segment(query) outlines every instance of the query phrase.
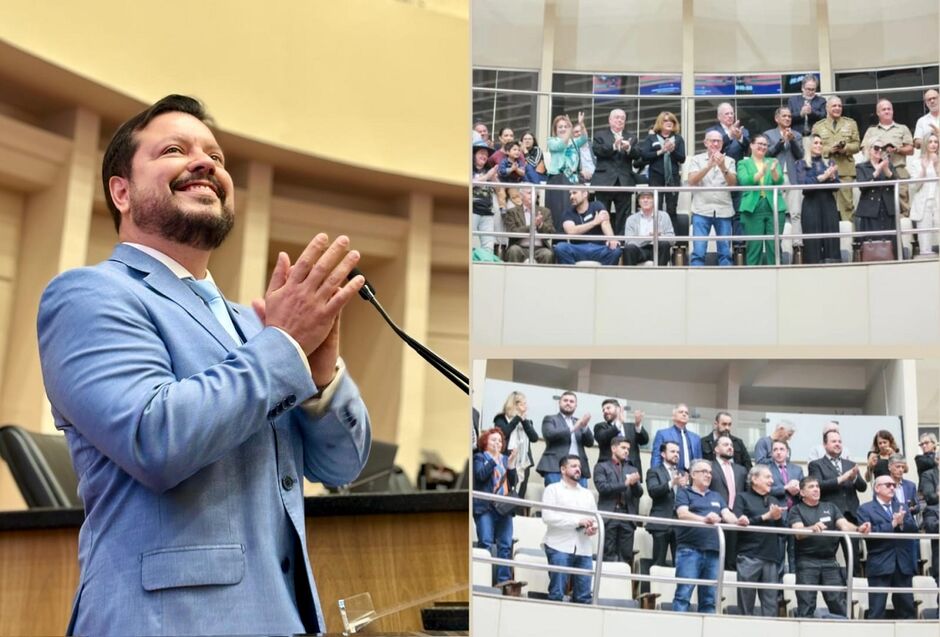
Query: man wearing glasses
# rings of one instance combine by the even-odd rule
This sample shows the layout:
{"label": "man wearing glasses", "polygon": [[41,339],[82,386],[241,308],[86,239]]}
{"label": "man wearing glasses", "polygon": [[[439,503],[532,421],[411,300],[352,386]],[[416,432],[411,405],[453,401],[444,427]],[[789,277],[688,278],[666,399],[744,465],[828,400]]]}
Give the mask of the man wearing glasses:
{"label": "man wearing glasses", "polygon": [[[867,548],[867,577],[869,587],[911,587],[915,568],[914,550],[915,542],[909,540],[881,539],[868,538],[866,542]],[[860,524],[870,523],[872,533],[916,533],[918,528],[909,511],[896,500],[895,493],[896,485],[890,474],[875,478],[874,488],[875,494],[873,499],[859,507],[857,515]],[[895,619],[912,619],[916,617],[913,594],[909,592],[896,592],[892,594]],[[869,594],[869,619],[881,619],[885,617],[887,593],[873,593]]]}
{"label": "man wearing glasses", "polygon": [[[691,472],[692,486],[678,490],[675,497],[677,519],[703,523],[702,528],[684,526],[676,527],[677,548],[676,555],[676,576],[682,578],[716,580],[720,573],[718,536],[716,531],[706,526],[722,522],[747,526],[749,520],[745,517],[736,517],[720,494],[708,488],[713,475],[710,461],[697,460],[692,463]],[[716,613],[715,586],[698,585],[698,613]],[[688,613],[693,585],[679,583],[676,588],[673,604],[673,611]]]}
{"label": "man wearing glasses", "polygon": [[932,132],[940,136],[940,93],[935,89],[928,89],[924,95],[924,102],[929,112],[918,119],[915,126],[914,137],[914,146],[919,149],[921,148],[921,140],[928,134]]}

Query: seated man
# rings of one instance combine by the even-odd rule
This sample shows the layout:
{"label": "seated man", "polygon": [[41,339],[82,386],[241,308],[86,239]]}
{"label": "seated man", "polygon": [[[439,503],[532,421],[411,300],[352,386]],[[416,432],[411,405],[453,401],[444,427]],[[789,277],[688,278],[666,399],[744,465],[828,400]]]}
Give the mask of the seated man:
{"label": "seated man", "polygon": [[[532,206],[532,192],[530,188],[524,188],[520,190],[522,205],[513,207],[507,210],[503,218],[503,223],[505,232],[522,233],[530,232],[530,226],[534,223],[537,234],[546,234],[550,235],[555,233],[551,211],[544,206]],[[503,256],[504,261],[522,263],[529,257],[529,238],[510,238],[508,247]],[[554,258],[550,239],[534,238],[534,255],[536,263],[549,264],[554,263]]]}
{"label": "seated man", "polygon": [[[735,160],[721,152],[723,135],[717,130],[709,129],[704,138],[705,152],[692,157],[689,164],[687,185],[707,188],[720,188],[737,185]],[[693,236],[709,236],[712,227],[718,236],[731,236],[733,229],[732,220],[735,214],[731,193],[726,190],[703,190],[692,192],[692,222]],[[704,265],[707,241],[694,241],[691,260],[692,267]],[[732,265],[730,241],[716,241],[719,258],[719,265],[726,266]]]}
{"label": "seated man", "polygon": [[[655,219],[658,226],[658,237],[674,237],[675,235],[671,220],[666,212],[655,209],[653,194],[649,191],[642,191],[638,196],[640,211],[628,217],[625,226],[624,235],[650,237],[650,239],[627,239],[623,257],[625,265],[637,265],[653,259],[653,248],[652,239]],[[669,263],[669,251],[670,241],[659,239],[658,244],[658,265],[663,266]]]}
{"label": "seated man", "polygon": [[[602,237],[613,237],[613,231],[609,214],[600,202],[588,200],[589,192],[582,190],[573,190],[570,194],[571,206],[562,214],[562,224],[564,232],[569,235],[594,235]],[[618,242],[611,238],[606,240],[590,241],[560,242],[555,245],[555,256],[558,263],[573,264],[579,261],[597,261],[605,265],[614,265],[619,262],[622,250]]]}
{"label": "seated man", "polygon": [[[587,514],[568,513],[543,508],[542,518],[547,528],[543,543],[548,561],[552,565],[575,568],[591,569],[593,548],[590,538],[598,532],[597,519]],[[565,455],[559,463],[562,480],[546,487],[542,499],[543,503],[587,510],[597,511],[592,493],[580,484],[581,474],[581,459],[576,455]],[[573,578],[573,590],[571,602],[589,604],[592,600],[591,575],[573,575],[549,571],[549,600],[562,601],[568,585],[569,577]]]}

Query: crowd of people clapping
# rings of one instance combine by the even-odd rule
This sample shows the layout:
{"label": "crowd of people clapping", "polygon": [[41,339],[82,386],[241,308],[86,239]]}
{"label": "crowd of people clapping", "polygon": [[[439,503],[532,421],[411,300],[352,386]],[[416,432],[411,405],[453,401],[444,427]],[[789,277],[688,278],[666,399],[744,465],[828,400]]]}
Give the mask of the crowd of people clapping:
{"label": "crowd of people clapping", "polygon": [[[529,414],[525,395],[513,391],[488,430],[474,432],[473,487],[475,491],[524,497],[533,468],[544,480],[543,503],[581,509],[583,514],[544,510],[541,514],[546,530],[542,545],[550,565],[592,569],[592,538],[598,531],[594,510],[638,515],[644,491],[650,500],[649,517],[691,521],[700,525],[678,526],[648,522],[644,526],[652,537],[652,565],[675,565],[675,577],[716,580],[722,569],[736,571],[738,609],[741,614],[776,615],[780,590],[740,587],[741,582],[781,583],[784,573],[794,573],[797,584],[844,586],[846,574],[835,558],[841,538],[814,533],[831,530],[871,533],[938,533],[938,461],[936,436],[927,432],[919,438],[920,454],[914,458],[918,483],[906,478],[910,468],[890,431],[878,430],[864,460],[857,463],[843,446],[838,422],[824,424],[820,443],[811,449],[806,466],[791,461],[789,442],[797,432],[791,423],[781,422],[749,450],[742,439],[732,434],[733,418],[727,410],[716,413],[711,433],[701,436],[688,429],[690,410],[684,403],[674,406],[670,426],[657,430],[652,438],[650,466],[644,476],[640,448],[650,442],[642,410],[627,415],[618,400],[611,398],[601,402],[602,419],[592,426],[590,413],[577,414],[577,396],[571,391],[560,395],[557,413],[543,416],[541,430],[545,450],[537,460],[531,451],[540,438]],[[861,541],[852,538],[854,576],[866,575],[870,586],[911,587],[912,576],[920,571],[920,548],[917,540],[866,539],[866,561],[859,561]],[[472,504],[478,544],[506,560],[512,557],[514,509],[476,498]],[[636,522],[604,519],[604,545],[597,547],[598,559],[633,563]],[[550,572],[548,599],[563,601],[571,576],[571,602],[591,602],[591,577]],[[718,564],[718,534],[708,526],[720,522],[737,526],[786,527],[805,530],[805,534],[726,533],[725,563]],[[912,593],[893,592],[893,618],[912,618],[916,615]],[[816,611],[816,591],[796,591],[798,617],[813,617]],[[847,617],[845,592],[823,592],[829,614]],[[886,618],[887,593],[869,593],[868,619]],[[716,612],[715,588],[698,586],[698,612]],[[690,611],[692,585],[677,584],[672,610]],[[930,576],[937,580],[938,540],[931,540]],[[496,584],[513,580],[510,566],[497,566]],[[585,449],[598,446],[598,460],[592,468]],[[587,488],[592,475],[597,497]],[[871,488],[872,498],[861,496]]]}
{"label": "crowd of people clapping", "polygon": [[[607,126],[590,133],[581,111],[574,121],[564,113],[553,118],[544,153],[532,131],[524,131],[517,142],[515,130],[500,128],[495,144],[485,123],[477,122],[473,128],[472,217],[473,242],[477,258],[521,262],[529,258],[529,238],[511,237],[503,247],[489,231],[532,233],[534,227],[538,263],[594,261],[607,265],[636,265],[653,260],[654,227],[660,263],[665,265],[677,236],[734,236],[716,242],[718,265],[731,265],[737,252],[748,265],[774,264],[777,256],[773,240],[746,240],[747,235],[781,235],[788,220],[794,235],[819,234],[834,236],[792,239],[802,263],[842,262],[838,236],[840,220],[851,222],[855,231],[871,233],[857,239],[859,259],[872,260],[897,258],[894,236],[898,216],[909,217],[917,229],[918,254],[930,257],[940,250],[936,228],[940,223],[940,192],[936,181],[900,185],[896,206],[893,186],[884,181],[935,178],[940,172],[940,93],[932,88],[924,93],[925,114],[911,128],[895,121],[891,101],[883,98],[876,103],[877,122],[861,135],[856,121],[844,115],[841,97],[817,95],[818,80],[810,74],[803,79],[801,94],[790,97],[774,114],[775,128],[752,134],[737,118],[730,102],[718,106],[716,123],[705,131],[702,152],[695,155],[683,137],[678,117],[669,111],[660,112],[644,140],[628,133],[626,111],[611,109]],[[660,192],[658,200],[643,208],[644,194],[652,199],[652,191],[620,192],[602,188],[646,186],[658,188],[693,186],[689,222],[679,218],[677,192]],[[545,189],[543,207],[537,199],[521,197],[528,183],[556,185],[590,185],[598,191]],[[778,186],[832,184],[833,188],[731,191],[721,189],[736,186]],[[705,265],[706,241],[693,241],[690,264]],[[555,234],[592,236],[572,242],[536,236]],[[857,181],[858,200],[855,204],[852,189],[835,185]]]}

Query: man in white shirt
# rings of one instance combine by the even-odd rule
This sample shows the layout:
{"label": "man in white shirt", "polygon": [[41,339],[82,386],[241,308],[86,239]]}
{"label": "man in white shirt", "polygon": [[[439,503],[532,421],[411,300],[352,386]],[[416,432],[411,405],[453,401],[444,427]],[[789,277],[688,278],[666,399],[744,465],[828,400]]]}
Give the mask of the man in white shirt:
{"label": "man in white shirt", "polygon": [[935,89],[928,89],[924,95],[924,101],[929,112],[918,119],[915,126],[914,137],[914,146],[920,150],[923,138],[929,133],[934,133],[940,135],[940,93]]}
{"label": "man in white shirt", "polygon": [[652,191],[643,191],[638,194],[640,211],[628,217],[625,225],[624,236],[631,236],[649,237],[649,239],[627,239],[623,255],[624,265],[638,265],[653,259],[653,242],[654,224],[658,225],[657,232],[659,238],[657,252],[657,263],[661,266],[668,264],[670,242],[661,238],[676,236],[671,221],[667,212],[655,209]]}
{"label": "man in white shirt", "polygon": [[[708,188],[721,188],[737,185],[736,168],[735,160],[722,153],[722,134],[713,128],[707,131],[704,138],[705,152],[692,157],[689,164],[687,185]],[[708,236],[713,227],[718,236],[730,236],[733,232],[732,219],[734,215],[734,209],[731,193],[726,190],[704,190],[692,192],[692,224],[693,236]],[[716,241],[719,258],[719,265],[730,266],[732,262],[730,240]],[[694,241],[691,260],[691,266],[704,266],[704,258],[707,245],[707,241]]]}
{"label": "man in white shirt", "polygon": [[[591,569],[593,565],[592,557],[593,549],[590,538],[598,532],[597,519],[585,513],[568,513],[543,508],[542,516],[547,528],[543,542],[548,562],[553,565],[576,568]],[[590,511],[597,511],[593,495],[579,483],[581,476],[581,461],[577,455],[566,455],[560,461],[561,480],[546,487],[542,500],[544,504],[564,506]],[[574,577],[571,602],[587,604],[592,601],[591,575],[570,575],[566,573],[549,572],[549,600],[562,601],[570,577]]]}

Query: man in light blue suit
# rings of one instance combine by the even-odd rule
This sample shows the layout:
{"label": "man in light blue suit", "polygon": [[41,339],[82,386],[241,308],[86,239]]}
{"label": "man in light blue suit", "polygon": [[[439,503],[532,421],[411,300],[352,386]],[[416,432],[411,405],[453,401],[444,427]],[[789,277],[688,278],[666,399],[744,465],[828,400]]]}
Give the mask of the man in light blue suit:
{"label": "man in light blue suit", "polygon": [[[669,442],[673,442],[679,446],[679,459],[676,466],[679,471],[687,473],[693,460],[702,458],[701,438],[695,433],[687,430],[690,413],[688,406],[681,402],[674,409],[672,414],[673,426],[665,429],[661,429],[656,432],[652,446],[654,450],[660,449],[662,444]],[[658,467],[663,461],[661,455],[654,452],[651,462],[651,467]]]}
{"label": "man in light blue suit", "polygon": [[326,630],[307,555],[302,478],[339,486],[355,478],[366,461],[371,439],[368,414],[338,354],[340,309],[362,288],[363,277],[346,278],[360,257],[342,236],[331,244],[324,234],[313,239],[295,264],[281,252],[264,299],[249,308],[223,301],[207,269],[209,257],[233,225],[234,187],[201,103],[183,96],[168,96],[121,126],[106,150],[102,172],[105,195],[121,240],[108,262],[63,273],[49,284],[39,305],[38,330],[44,380],[56,423],[67,438],[86,514],[79,538],[80,579],[68,632],[83,634],[152,634],[314,633]]}

